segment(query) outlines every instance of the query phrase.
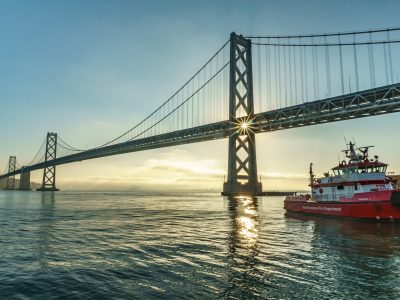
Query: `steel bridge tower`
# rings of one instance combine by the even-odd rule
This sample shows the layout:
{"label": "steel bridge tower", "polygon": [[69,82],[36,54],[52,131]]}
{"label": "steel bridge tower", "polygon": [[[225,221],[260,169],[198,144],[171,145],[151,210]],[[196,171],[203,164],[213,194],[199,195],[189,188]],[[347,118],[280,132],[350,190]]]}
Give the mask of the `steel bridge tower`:
{"label": "steel bridge tower", "polygon": [[253,86],[252,67],[251,41],[233,32],[230,37],[230,73],[229,96],[229,121],[237,125],[235,129],[229,137],[228,170],[227,182],[224,182],[222,195],[247,195],[254,196],[262,194],[262,184],[258,181],[257,170],[256,155],[255,134],[252,130],[251,125],[254,114]]}
{"label": "steel bridge tower", "polygon": [[[47,165],[44,169],[42,185],[39,189],[36,190],[41,191],[57,191],[60,189],[57,189],[55,184],[56,180],[56,166],[54,165]],[[57,147],[57,133],[52,133],[48,132],[47,135],[46,145],[45,162],[56,159]]]}
{"label": "steel bridge tower", "polygon": [[[9,158],[8,169],[8,173],[14,172],[16,169],[16,156],[10,156]],[[14,175],[7,177],[6,188],[6,189],[11,190],[15,189],[15,175]]]}

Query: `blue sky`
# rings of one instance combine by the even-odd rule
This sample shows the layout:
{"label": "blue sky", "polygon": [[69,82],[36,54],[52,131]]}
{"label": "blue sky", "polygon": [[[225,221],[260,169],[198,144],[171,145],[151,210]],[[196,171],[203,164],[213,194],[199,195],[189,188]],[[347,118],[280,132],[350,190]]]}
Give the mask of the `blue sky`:
{"label": "blue sky", "polygon": [[[84,148],[99,144],[119,134],[132,126],[175,92],[228,38],[231,31],[248,35],[270,35],[331,32],[392,27],[399,25],[397,20],[400,3],[395,1],[145,1],[40,1],[0,0],[0,116],[1,132],[0,165],[5,166],[9,155],[14,154],[22,163],[30,160],[38,149],[47,131],[55,131],[73,146]],[[97,187],[124,189],[145,186],[151,188],[158,183],[176,187],[220,188],[227,163],[227,140],[162,149],[107,158],[65,166],[58,168],[58,183],[63,188]],[[307,173],[308,164],[312,160],[321,173],[335,164],[345,136],[356,138],[360,144],[375,144],[378,152],[398,172],[400,168],[398,133],[398,114],[259,135],[257,139],[259,171],[263,174],[270,189],[284,187],[288,185],[299,187],[307,182],[302,176]],[[41,172],[32,173],[34,179],[39,180]]]}

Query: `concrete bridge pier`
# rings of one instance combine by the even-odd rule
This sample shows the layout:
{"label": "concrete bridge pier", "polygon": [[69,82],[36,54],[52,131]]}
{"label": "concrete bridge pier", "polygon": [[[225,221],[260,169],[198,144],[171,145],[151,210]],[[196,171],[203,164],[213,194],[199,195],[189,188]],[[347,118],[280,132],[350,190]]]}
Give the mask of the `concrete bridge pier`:
{"label": "concrete bridge pier", "polygon": [[26,191],[31,190],[30,185],[30,172],[21,172],[19,186],[19,190],[24,191]]}

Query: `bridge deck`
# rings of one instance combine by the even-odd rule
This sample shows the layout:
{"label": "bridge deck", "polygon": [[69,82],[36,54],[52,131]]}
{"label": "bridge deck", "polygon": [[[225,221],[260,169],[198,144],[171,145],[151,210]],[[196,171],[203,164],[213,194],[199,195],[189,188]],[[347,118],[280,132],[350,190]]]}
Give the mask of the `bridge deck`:
{"label": "bridge deck", "polygon": [[[252,126],[255,132],[259,133],[305,126],[371,116],[396,112],[400,110],[400,83],[389,85],[336,97],[329,98],[257,114],[254,117]],[[149,137],[85,151],[26,167],[7,174],[1,175],[0,179],[26,172],[44,168],[48,166],[53,166],[108,156],[177,145],[193,143],[226,138],[237,129],[235,124],[227,121],[220,122]]]}

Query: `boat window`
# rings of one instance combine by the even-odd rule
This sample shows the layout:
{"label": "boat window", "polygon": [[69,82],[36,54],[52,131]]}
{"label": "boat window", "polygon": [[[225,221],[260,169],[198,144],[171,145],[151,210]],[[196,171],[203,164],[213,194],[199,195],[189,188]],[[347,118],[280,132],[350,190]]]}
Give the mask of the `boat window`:
{"label": "boat window", "polygon": [[344,188],[344,186],[342,185],[338,185],[337,188],[339,190],[343,190]]}
{"label": "boat window", "polygon": [[384,168],[385,167],[379,167],[378,170],[378,172],[383,172]]}
{"label": "boat window", "polygon": [[384,166],[383,168],[383,172],[386,172],[387,166]]}
{"label": "boat window", "polygon": [[357,190],[358,190],[358,183],[354,183],[354,189]]}

